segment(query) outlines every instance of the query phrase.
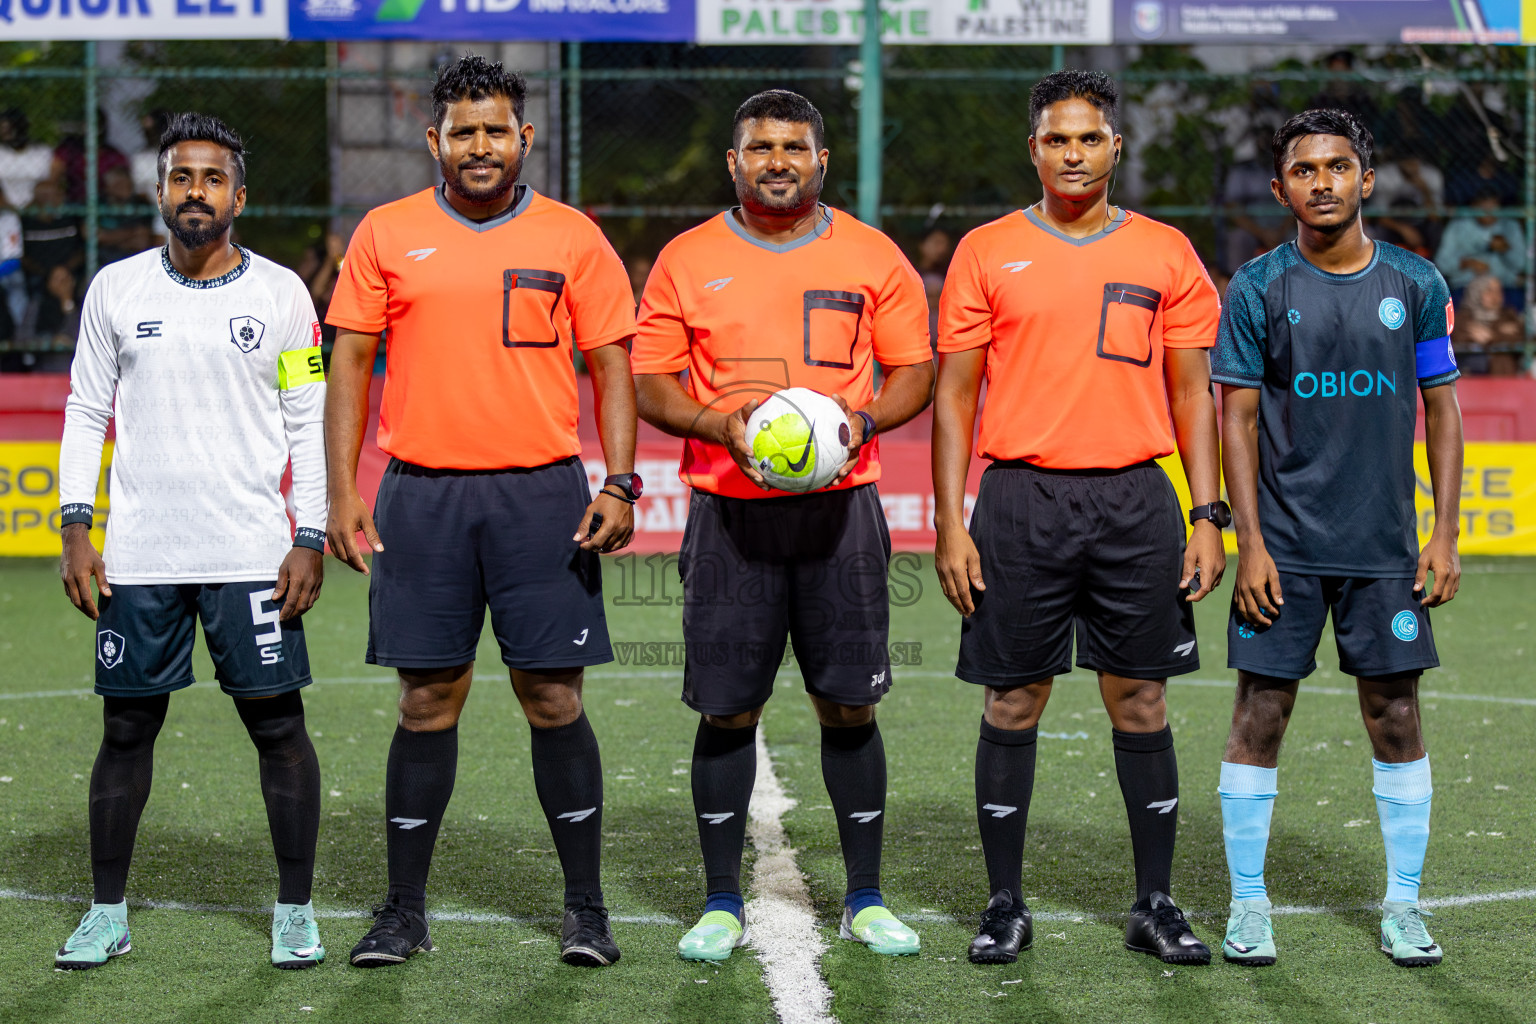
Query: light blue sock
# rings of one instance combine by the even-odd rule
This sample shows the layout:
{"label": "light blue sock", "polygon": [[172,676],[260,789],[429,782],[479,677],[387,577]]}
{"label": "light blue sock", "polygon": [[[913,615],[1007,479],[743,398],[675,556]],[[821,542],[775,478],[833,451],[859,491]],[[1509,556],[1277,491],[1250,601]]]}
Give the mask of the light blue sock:
{"label": "light blue sock", "polygon": [[1225,846],[1233,900],[1268,899],[1264,878],[1264,867],[1274,802],[1277,792],[1277,769],[1223,762],[1220,770],[1219,793],[1221,800]]}
{"label": "light blue sock", "polygon": [[1387,900],[1415,902],[1419,899],[1420,880],[1429,836],[1429,824],[1433,789],[1428,755],[1418,760],[1404,763],[1390,764],[1373,759],[1373,792],[1376,798],[1387,861]]}

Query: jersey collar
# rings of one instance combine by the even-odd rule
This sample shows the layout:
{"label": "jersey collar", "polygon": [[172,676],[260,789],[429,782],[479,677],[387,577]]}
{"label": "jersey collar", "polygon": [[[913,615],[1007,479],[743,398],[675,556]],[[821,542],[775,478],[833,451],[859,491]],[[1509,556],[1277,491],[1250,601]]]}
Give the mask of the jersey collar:
{"label": "jersey collar", "polygon": [[509,222],[528,208],[535,193],[531,187],[521,184],[515,186],[517,195],[511,206],[503,212],[485,220],[477,221],[464,216],[449,203],[445,194],[446,184],[439,184],[433,191],[434,198],[440,210],[457,222],[478,233],[490,231]]}
{"label": "jersey collar", "polygon": [[831,209],[823,204],[819,204],[820,216],[812,230],[805,235],[786,243],[771,243],[758,238],[750,234],[737,218],[736,212],[741,207],[734,207],[722,214],[730,229],[741,239],[753,245],[775,253],[785,253],[809,244],[824,236],[831,228],[833,216]]}
{"label": "jersey collar", "polygon": [[249,267],[251,262],[249,251],[238,245],[234,245],[240,255],[240,261],[237,266],[219,277],[208,279],[194,279],[186,277],[175,268],[170,259],[168,245],[161,248],[161,264],[167,275],[175,282],[183,286],[194,289],[208,289],[215,288],[231,283],[243,275]]}
{"label": "jersey collar", "polygon": [[1323,270],[1310,262],[1300,251],[1298,242],[1292,238],[1287,244],[1291,247],[1296,261],[1316,276],[1326,281],[1334,283],[1346,283],[1356,281],[1370,274],[1375,268],[1379,260],[1382,243],[1372,239],[1373,249],[1371,259],[1365,267],[1351,274],[1337,274]]}
{"label": "jersey collar", "polygon": [[1045,222],[1031,206],[1023,211],[1025,218],[1036,227],[1058,239],[1074,246],[1082,247],[1102,239],[1125,225],[1130,219],[1129,212],[1122,208],[1115,208],[1111,215],[1110,222],[1102,231],[1086,237],[1079,238],[1067,234]]}

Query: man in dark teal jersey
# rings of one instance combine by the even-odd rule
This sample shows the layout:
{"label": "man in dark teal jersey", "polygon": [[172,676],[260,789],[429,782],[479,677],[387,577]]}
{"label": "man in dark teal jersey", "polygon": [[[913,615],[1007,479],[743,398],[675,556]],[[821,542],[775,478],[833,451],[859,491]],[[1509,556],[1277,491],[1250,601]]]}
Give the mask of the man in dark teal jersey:
{"label": "man in dark teal jersey", "polygon": [[[1239,566],[1229,626],[1229,666],[1239,670],[1238,691],[1219,784],[1233,900],[1223,952],[1228,961],[1273,965],[1276,957],[1263,872],[1280,746],[1301,679],[1316,669],[1315,652],[1331,609],[1342,671],[1357,677],[1361,711],[1372,744],[1375,793],[1387,857],[1388,881],[1380,932],[1382,950],[1403,967],[1440,963],[1442,953],[1425,928],[1417,894],[1427,843],[1432,786],[1419,721],[1417,686],[1421,671],[1438,665],[1427,609],[1451,600],[1459,586],[1459,495],[1463,455],[1461,418],[1454,383],[1459,376],[1450,345],[1452,310],[1447,285],[1432,263],[1395,246],[1374,242],[1363,233],[1359,208],[1373,187],[1371,133],[1348,112],[1311,109],[1292,118],[1274,135],[1274,195],[1298,220],[1298,238],[1243,266],[1230,282],[1213,362],[1212,379],[1223,384],[1223,463],[1239,546]],[[1435,516],[1432,537],[1419,551],[1414,496],[1415,383],[1423,397]]]}

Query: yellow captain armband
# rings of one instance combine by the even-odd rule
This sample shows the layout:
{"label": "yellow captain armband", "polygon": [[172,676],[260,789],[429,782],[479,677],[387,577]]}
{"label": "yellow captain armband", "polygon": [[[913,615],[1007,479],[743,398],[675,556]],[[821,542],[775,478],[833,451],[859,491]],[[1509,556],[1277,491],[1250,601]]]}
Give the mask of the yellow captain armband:
{"label": "yellow captain armband", "polygon": [[278,370],[278,390],[289,390],[306,385],[325,382],[324,366],[320,347],[311,347],[306,349],[283,351],[279,357]]}

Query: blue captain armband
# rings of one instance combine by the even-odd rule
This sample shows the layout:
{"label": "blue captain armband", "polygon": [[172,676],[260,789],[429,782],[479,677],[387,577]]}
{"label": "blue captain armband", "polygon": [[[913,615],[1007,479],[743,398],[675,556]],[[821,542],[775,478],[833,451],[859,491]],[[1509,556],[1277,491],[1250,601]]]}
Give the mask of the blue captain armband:
{"label": "blue captain armband", "polygon": [[1451,341],[1448,335],[1433,339],[1417,342],[1415,347],[1416,377],[1419,381],[1456,372],[1457,366]]}

